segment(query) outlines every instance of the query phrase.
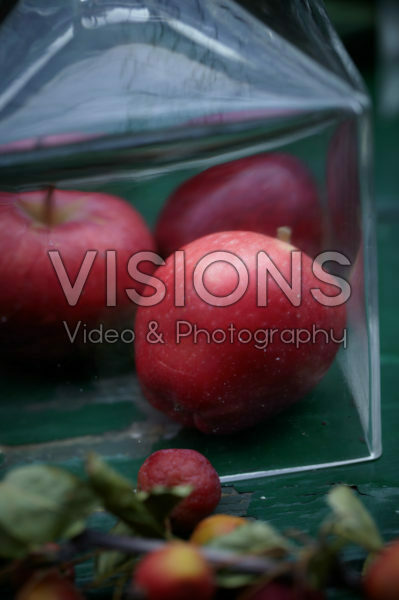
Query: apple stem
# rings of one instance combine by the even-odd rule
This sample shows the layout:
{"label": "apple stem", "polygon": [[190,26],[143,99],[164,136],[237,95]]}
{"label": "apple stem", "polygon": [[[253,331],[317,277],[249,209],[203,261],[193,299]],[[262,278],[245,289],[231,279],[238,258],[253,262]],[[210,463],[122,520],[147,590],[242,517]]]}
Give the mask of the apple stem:
{"label": "apple stem", "polygon": [[51,227],[53,225],[53,221],[54,211],[53,212],[54,204],[54,192],[55,186],[52,184],[48,186],[46,194],[44,198],[43,213],[43,220],[45,224]]}
{"label": "apple stem", "polygon": [[291,227],[287,226],[283,226],[278,228],[277,229],[277,238],[280,240],[290,244],[291,243],[292,231]]}

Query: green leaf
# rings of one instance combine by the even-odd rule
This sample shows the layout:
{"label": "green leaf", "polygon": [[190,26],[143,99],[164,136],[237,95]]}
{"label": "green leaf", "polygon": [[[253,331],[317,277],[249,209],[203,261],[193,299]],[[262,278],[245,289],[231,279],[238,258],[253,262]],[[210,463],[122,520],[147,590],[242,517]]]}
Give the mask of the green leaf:
{"label": "green leaf", "polygon": [[163,519],[158,518],[160,507],[155,503],[156,510],[153,514],[149,496],[136,493],[131,482],[120,475],[110,467],[96,454],[90,454],[88,458],[87,469],[90,483],[93,489],[101,498],[106,509],[128,525],[134,534],[153,537],[167,537],[167,529]]}
{"label": "green leaf", "polygon": [[348,486],[341,485],[336,487],[331,490],[327,497],[327,502],[334,513],[332,517],[328,522],[332,533],[346,541],[356,544],[371,552],[377,551],[383,547],[383,541],[378,529],[373,519],[362,503]]}
{"label": "green leaf", "polygon": [[375,560],[378,555],[378,553],[376,552],[370,552],[367,556],[364,562],[362,569],[362,575],[364,576],[370,567],[371,565]]}
{"label": "green leaf", "polygon": [[257,580],[259,579],[259,575],[250,574],[246,573],[234,573],[230,571],[220,571],[215,575],[217,586],[226,589],[232,589],[239,588],[253,584]]}
{"label": "green leaf", "polygon": [[[261,521],[254,521],[240,526],[227,535],[221,536],[210,541],[206,546],[221,550],[232,552],[239,554],[264,554],[284,556],[291,552],[294,548],[293,544],[269,524]],[[216,576],[218,586],[229,589],[240,588],[251,584],[255,582],[259,579],[259,575],[238,572],[227,569],[218,572]]]}
{"label": "green leaf", "polygon": [[326,587],[331,579],[331,574],[336,564],[338,550],[332,545],[318,544],[313,547],[309,546],[304,548],[302,552],[302,563],[305,567],[305,576],[306,580],[311,587],[317,589],[322,589]]}
{"label": "green leaf", "polygon": [[27,554],[29,549],[29,545],[25,543],[19,541],[14,538],[10,535],[0,526],[0,557],[11,559],[18,558],[23,558]]}
{"label": "green leaf", "polygon": [[168,518],[175,507],[192,492],[192,487],[188,485],[182,485],[169,488],[162,486],[157,486],[152,489],[150,493],[144,492],[139,492],[138,495],[141,500],[152,515],[156,518],[158,522],[163,523]]}
{"label": "green leaf", "polygon": [[207,545],[214,548],[245,554],[245,553],[260,554],[268,553],[272,551],[280,551],[286,553],[293,549],[292,544],[268,523],[260,521],[254,521],[240,526],[227,535],[221,536],[210,541]]}
{"label": "green leaf", "polygon": [[32,465],[16,469],[8,474],[0,484],[0,545],[2,554],[8,556],[22,556],[24,547],[28,552],[47,542],[70,538],[82,532],[85,527],[87,517],[97,506],[96,499],[86,484],[71,473],[60,468],[43,465]]}

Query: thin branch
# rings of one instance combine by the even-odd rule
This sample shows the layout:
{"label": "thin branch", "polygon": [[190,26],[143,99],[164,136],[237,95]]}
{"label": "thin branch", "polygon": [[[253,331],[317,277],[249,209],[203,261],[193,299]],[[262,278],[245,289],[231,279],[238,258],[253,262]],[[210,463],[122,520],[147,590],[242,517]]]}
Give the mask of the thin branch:
{"label": "thin branch", "polygon": [[[62,546],[60,552],[60,560],[66,561],[69,557],[95,549],[100,550],[115,550],[130,555],[146,554],[163,548],[168,542],[162,540],[137,537],[121,536],[88,529]],[[218,568],[229,568],[241,573],[246,573],[256,575],[275,575],[280,572],[283,565],[286,573],[292,572],[296,563],[294,559],[274,560],[269,557],[243,554],[206,547],[202,547],[198,550],[206,560]],[[335,587],[342,587],[358,592],[362,590],[362,582],[361,575],[348,567],[343,562],[337,561],[330,584]]]}
{"label": "thin branch", "polygon": [[[80,552],[85,552],[94,548],[99,548],[105,550],[115,550],[129,554],[145,554],[162,548],[165,544],[163,540],[123,536],[119,536],[92,530],[87,530],[63,546],[61,550],[61,556],[63,561],[67,560],[66,556]],[[217,567],[233,567],[243,573],[258,574],[263,574],[268,571],[275,569],[280,563],[268,558],[248,555],[241,555],[233,552],[225,551],[209,548],[200,548],[199,550],[206,560]]]}

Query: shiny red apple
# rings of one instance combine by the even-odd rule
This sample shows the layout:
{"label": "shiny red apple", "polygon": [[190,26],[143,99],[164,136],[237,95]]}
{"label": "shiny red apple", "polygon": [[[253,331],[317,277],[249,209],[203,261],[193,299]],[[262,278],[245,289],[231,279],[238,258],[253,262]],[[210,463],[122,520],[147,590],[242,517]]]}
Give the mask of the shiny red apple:
{"label": "shiny red apple", "polygon": [[[314,275],[312,259],[289,244],[278,239],[251,232],[232,231],[208,235],[188,244],[177,258],[173,255],[153,275],[165,283],[167,292],[160,303],[151,307],[139,306],[136,317],[136,366],[142,389],[150,403],[177,421],[206,433],[230,433],[253,425],[301,399],[320,381],[330,366],[344,336],[346,295],[335,279],[316,268]],[[292,290],[287,289],[274,269],[275,280],[270,274],[266,285],[266,261],[271,272],[275,267],[290,284],[292,270]]]}
{"label": "shiny red apple", "polygon": [[165,256],[193,240],[213,232],[232,230],[245,230],[276,236],[278,228],[285,226],[291,227],[293,244],[306,252],[312,257],[320,251],[323,232],[323,216],[317,188],[312,176],[304,164],[296,157],[286,154],[271,153],[253,156],[218,165],[206,170],[183,183],[170,197],[161,214],[156,229],[156,240],[161,253]]}
{"label": "shiny red apple", "polygon": [[[2,247],[0,255],[0,328],[1,350],[4,355],[30,358],[56,357],[76,351],[76,344],[71,342],[64,323],[68,323],[69,333],[74,334],[79,321],[81,326],[75,338],[79,341],[83,326],[92,327],[100,322],[110,326],[118,324],[135,308],[125,289],[142,290],[142,285],[130,277],[127,268],[129,258],[134,252],[154,250],[153,238],[138,212],[121,198],[107,194],[56,189],[51,192],[39,191],[16,193],[0,193],[0,236]],[[149,264],[141,269],[148,272]]]}
{"label": "shiny red apple", "polygon": [[62,576],[56,569],[47,571],[38,572],[31,577],[21,588],[16,595],[16,600],[84,600],[82,593],[74,586],[72,582]]}
{"label": "shiny red apple", "polygon": [[397,600],[399,597],[399,540],[396,539],[387,544],[374,558],[366,570],[364,578],[364,586],[366,597],[370,600]]}
{"label": "shiny red apple", "polygon": [[221,500],[221,486],[218,474],[212,465],[205,456],[194,450],[177,448],[161,449],[150,455],[141,466],[137,478],[138,489],[148,492],[159,486],[169,487],[169,488],[181,485],[187,485],[192,488],[191,493],[175,507],[170,516],[173,530],[183,533],[190,532],[199,521],[213,512]]}
{"label": "shiny red apple", "polygon": [[162,548],[148,554],[141,559],[135,570],[133,578],[133,590],[137,597],[147,600],[211,600],[215,594],[215,585],[214,576],[211,568],[195,546],[189,543],[175,541],[167,544]]}

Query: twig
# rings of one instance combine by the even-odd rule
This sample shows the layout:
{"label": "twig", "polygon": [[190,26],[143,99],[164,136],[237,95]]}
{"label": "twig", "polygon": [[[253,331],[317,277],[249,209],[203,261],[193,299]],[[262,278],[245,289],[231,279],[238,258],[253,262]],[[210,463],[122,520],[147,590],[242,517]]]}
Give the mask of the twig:
{"label": "twig", "polygon": [[[149,539],[137,537],[119,536],[100,532],[93,530],[87,530],[63,546],[61,550],[61,556],[63,561],[67,561],[67,556],[79,552],[85,552],[93,548],[99,548],[105,550],[115,550],[129,554],[145,554],[159,549],[166,545],[164,541],[156,539]],[[217,567],[233,567],[243,573],[258,574],[263,574],[268,571],[274,570],[279,563],[269,558],[250,555],[241,555],[233,552],[225,551],[209,548],[201,548],[200,551],[206,560]]]}
{"label": "twig", "polygon": [[[60,556],[63,561],[67,560],[67,555],[71,556],[94,549],[101,550],[115,550],[130,555],[145,554],[163,548],[167,542],[162,540],[137,537],[120,536],[88,529],[62,546]],[[284,564],[286,573],[293,572],[296,562],[292,558],[279,561],[263,556],[237,554],[237,553],[207,547],[203,547],[198,549],[206,560],[218,568],[234,568],[237,572],[258,575],[278,574]],[[360,574],[347,567],[343,562],[337,561],[330,584],[336,587],[343,587],[359,593],[362,588],[362,582]]]}

